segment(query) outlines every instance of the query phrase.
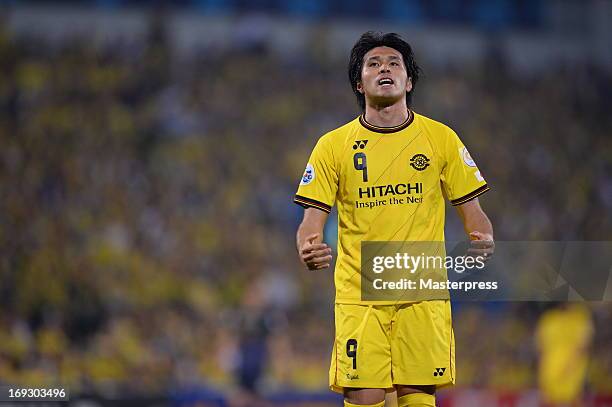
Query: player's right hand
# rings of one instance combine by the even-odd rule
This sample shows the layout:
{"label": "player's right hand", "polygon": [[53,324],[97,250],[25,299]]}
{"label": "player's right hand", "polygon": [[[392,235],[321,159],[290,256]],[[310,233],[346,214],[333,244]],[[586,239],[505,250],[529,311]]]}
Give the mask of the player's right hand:
{"label": "player's right hand", "polygon": [[319,236],[319,232],[314,234],[309,235],[299,250],[300,261],[306,265],[309,270],[320,270],[328,268],[330,266],[332,259],[332,250],[326,243],[315,243],[315,242]]}

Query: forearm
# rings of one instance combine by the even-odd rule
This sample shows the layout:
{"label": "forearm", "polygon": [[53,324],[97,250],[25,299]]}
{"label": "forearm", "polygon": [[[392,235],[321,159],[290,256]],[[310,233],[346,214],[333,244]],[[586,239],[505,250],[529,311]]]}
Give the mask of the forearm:
{"label": "forearm", "polygon": [[323,240],[323,236],[324,224],[320,224],[315,222],[311,222],[304,219],[298,228],[296,235],[296,247],[298,250],[303,247],[308,237],[314,234],[318,234],[318,237],[314,239],[313,243],[321,243]]}
{"label": "forearm", "polygon": [[331,250],[323,241],[323,232],[327,217],[327,213],[314,208],[307,208],[304,213],[304,218],[297,231],[296,236],[296,247],[300,261],[304,264],[311,270],[319,270],[329,267],[332,259]]}
{"label": "forearm", "polygon": [[465,231],[468,235],[473,232],[479,232],[493,236],[493,230],[492,223],[484,212],[485,211],[480,210],[472,215],[465,218],[463,223]]}
{"label": "forearm", "polygon": [[457,207],[458,213],[463,223],[464,229],[469,236],[472,233],[476,232],[493,237],[493,228],[490,220],[480,206],[478,199],[477,198]]}

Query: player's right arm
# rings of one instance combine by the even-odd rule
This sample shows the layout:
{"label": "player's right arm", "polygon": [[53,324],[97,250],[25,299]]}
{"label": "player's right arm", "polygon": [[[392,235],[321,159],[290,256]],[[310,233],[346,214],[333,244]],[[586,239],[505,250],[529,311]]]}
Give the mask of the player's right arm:
{"label": "player's right arm", "polygon": [[302,263],[306,265],[309,270],[321,270],[329,267],[331,263],[331,249],[323,241],[323,231],[328,216],[335,201],[338,185],[338,166],[336,162],[330,137],[323,136],[317,143],[312,152],[294,199],[294,202],[305,208],[303,220],[297,231],[296,242],[299,257]]}
{"label": "player's right arm", "polygon": [[332,260],[331,249],[327,244],[323,243],[323,231],[328,215],[326,212],[313,208],[306,208],[304,212],[304,218],[298,229],[296,239],[298,254],[301,262],[310,270],[319,270],[328,268]]}

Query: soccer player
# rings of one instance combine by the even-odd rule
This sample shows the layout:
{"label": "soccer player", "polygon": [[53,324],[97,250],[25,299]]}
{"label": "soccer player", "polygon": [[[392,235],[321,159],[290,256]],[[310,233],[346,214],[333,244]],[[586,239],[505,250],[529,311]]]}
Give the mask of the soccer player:
{"label": "soccer player", "polygon": [[539,320],[536,335],[536,341],[539,353],[538,379],[543,405],[547,407],[559,407],[580,406],[588,362],[588,349],[594,333],[594,328],[588,308],[582,303],[562,303],[556,307],[545,312]]}
{"label": "soccer player", "polygon": [[471,254],[486,256],[492,254],[494,246],[492,225],[480,206],[477,197],[489,189],[474,161],[454,131],[445,125],[414,112],[410,107],[412,94],[419,77],[419,70],[409,44],[396,34],[367,32],[362,35],[352,49],[348,70],[349,80],[363,113],[352,121],[322,136],[312,152],[294,201],[305,208],[303,220],[297,232],[297,247],[301,261],[311,270],[321,270],[329,267],[332,261],[332,251],[323,241],[323,229],[333,204],[338,207],[338,252],[335,273],[335,337],[329,377],[331,390],[344,393],[344,406],[384,406],[385,392],[397,390],[399,407],[435,406],[435,389],[455,382],[454,344],[449,300],[437,300],[416,302],[380,301],[362,301],[360,293],[360,246],[362,241],[444,241],[445,196],[456,207],[472,243]]}

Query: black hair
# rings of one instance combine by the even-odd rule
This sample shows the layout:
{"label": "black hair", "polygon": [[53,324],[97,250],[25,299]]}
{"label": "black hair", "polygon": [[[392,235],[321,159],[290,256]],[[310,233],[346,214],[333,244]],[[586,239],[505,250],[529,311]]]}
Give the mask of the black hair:
{"label": "black hair", "polygon": [[361,73],[364,61],[364,57],[371,49],[382,46],[393,48],[401,54],[407,71],[408,76],[412,82],[412,90],[406,93],[406,102],[409,107],[412,101],[412,95],[421,71],[414,59],[414,55],[411,46],[396,33],[385,33],[369,31],[362,34],[351,50],[348,72],[349,79],[352,89],[356,96],[361,109],[365,111],[365,96],[357,90],[357,85],[361,80]]}

